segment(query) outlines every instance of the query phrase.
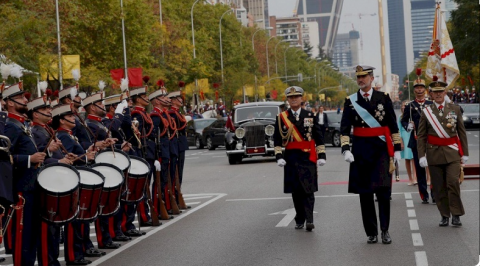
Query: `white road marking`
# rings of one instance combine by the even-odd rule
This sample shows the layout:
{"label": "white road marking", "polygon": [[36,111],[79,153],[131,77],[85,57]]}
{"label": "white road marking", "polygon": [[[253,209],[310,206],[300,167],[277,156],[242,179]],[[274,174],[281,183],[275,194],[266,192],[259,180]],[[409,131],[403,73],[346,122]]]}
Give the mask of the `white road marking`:
{"label": "white road marking", "polygon": [[[199,196],[197,197],[189,197],[188,200],[201,199],[207,198],[211,198],[213,196]],[[185,197],[184,198],[185,200]]]}
{"label": "white road marking", "polygon": [[478,135],[474,135],[474,137],[478,138]]}
{"label": "white road marking", "polygon": [[227,156],[212,156],[212,158],[224,158]]}
{"label": "white road marking", "polygon": [[412,233],[412,238],[414,247],[415,246],[423,246],[423,241],[420,233]]}
{"label": "white road marking", "polygon": [[413,200],[406,200],[406,206],[409,207],[414,207]]}
{"label": "white road marking", "polygon": [[275,226],[278,227],[287,227],[290,223],[295,217],[296,213],[294,208],[292,208],[284,211],[271,214],[269,215],[285,215],[285,217]]}
{"label": "white road marking", "polygon": [[193,213],[197,211],[219,199],[227,195],[223,193],[218,193],[216,197],[204,203],[193,209],[189,210],[189,211],[178,216],[174,219],[169,221],[161,226],[148,232],[145,236],[138,237],[126,243],[119,248],[105,255],[94,261],[90,264],[91,266],[98,265],[104,262],[118,254],[122,253],[123,251],[145,239],[158,232],[183,219]]}
{"label": "white road marking", "polygon": [[412,199],[412,197],[411,193],[405,193],[405,199]]}
{"label": "white road marking", "polygon": [[184,204],[189,205],[194,205],[202,203],[200,202],[187,202]]}
{"label": "white road marking", "polygon": [[189,158],[186,157],[185,159],[198,159],[200,157],[187,157]]}
{"label": "white road marking", "polygon": [[424,251],[417,251],[416,250],[415,255],[416,266],[428,266],[428,262],[426,252]]}
{"label": "white road marking", "polygon": [[408,212],[408,217],[411,218],[416,217],[416,213],[414,209],[409,209],[407,210]]}
{"label": "white road marking", "polygon": [[410,229],[410,230],[414,231],[415,230],[419,230],[419,228],[418,221],[415,219],[411,219],[410,221],[409,219]]}

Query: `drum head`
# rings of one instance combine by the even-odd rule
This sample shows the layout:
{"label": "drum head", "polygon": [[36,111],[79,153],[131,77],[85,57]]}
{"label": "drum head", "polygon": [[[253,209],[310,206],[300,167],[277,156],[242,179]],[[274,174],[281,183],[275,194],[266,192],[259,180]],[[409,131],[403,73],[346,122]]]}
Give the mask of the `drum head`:
{"label": "drum head", "polygon": [[128,174],[139,175],[144,175],[149,173],[150,169],[148,163],[144,160],[138,157],[133,156],[129,159],[131,159],[131,165],[128,172],[130,173]]}
{"label": "drum head", "polygon": [[80,182],[81,184],[90,185],[100,185],[104,183],[104,179],[103,175],[99,172],[95,170],[86,168],[77,168],[80,174]]}
{"label": "drum head", "polygon": [[79,174],[74,168],[67,165],[57,164],[53,164],[55,165],[50,165],[40,170],[37,180],[39,185],[43,188],[48,191],[57,193],[66,192],[70,191],[76,188],[79,184]]}
{"label": "drum head", "polygon": [[115,150],[115,153],[112,152],[112,150],[105,150],[98,153],[95,158],[95,163],[106,163],[111,164],[116,166],[121,169],[120,170],[124,171],[130,167],[130,160],[129,156],[122,151],[120,150]]}
{"label": "drum head", "polygon": [[124,177],[122,172],[117,168],[116,167],[115,169],[113,165],[101,164],[97,164],[92,166],[92,169],[96,170],[102,174],[105,177],[104,188],[113,188],[121,185],[123,182]]}

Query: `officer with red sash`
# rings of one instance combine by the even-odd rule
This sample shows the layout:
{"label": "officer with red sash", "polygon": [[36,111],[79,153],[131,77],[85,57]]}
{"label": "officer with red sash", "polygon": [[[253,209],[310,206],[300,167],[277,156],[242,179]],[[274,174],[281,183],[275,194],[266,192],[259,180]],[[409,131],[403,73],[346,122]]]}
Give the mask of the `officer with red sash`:
{"label": "officer with red sash", "polygon": [[421,167],[429,167],[432,185],[436,199],[436,204],[441,216],[440,226],[448,226],[449,222],[449,217],[452,216],[452,225],[461,226],[460,216],[464,215],[465,213],[460,194],[461,172],[461,164],[465,164],[468,159],[468,146],[466,132],[463,122],[461,110],[458,106],[452,103],[446,103],[444,98],[447,85],[445,82],[435,81],[429,84],[432,92],[434,103],[423,110],[418,129],[418,147],[419,163]]}
{"label": "officer with red sash", "polygon": [[[326,156],[324,143],[317,117],[311,112],[301,108],[302,97],[304,92],[302,88],[295,86],[290,86],[285,92],[290,109],[279,114],[276,119],[274,135],[275,154],[277,161],[277,165],[284,168],[284,193],[291,193],[296,213],[295,220],[296,224],[294,229],[303,229],[305,226],[307,231],[312,231],[315,227],[313,221],[313,212],[315,199],[314,192],[318,191],[317,166],[323,166],[326,162]],[[286,149],[283,154],[282,149]]]}
{"label": "officer with red sash", "polygon": [[[422,200],[422,204],[429,204],[429,195],[428,191],[426,169],[421,167],[418,163],[419,155],[418,157],[417,140],[417,131],[421,115],[424,108],[432,104],[433,102],[425,99],[425,92],[426,88],[425,81],[421,79],[416,79],[413,84],[415,96],[415,100],[406,105],[404,111],[401,121],[403,127],[411,134],[409,139],[408,146],[412,151],[414,157],[416,177],[417,177],[419,194]],[[432,196],[432,202],[435,202],[433,193]]]}
{"label": "officer with red sash", "polygon": [[[394,167],[394,161],[400,160],[401,141],[392,102],[388,94],[372,89],[372,83],[374,79],[373,72],[374,68],[369,66],[356,66],[356,73],[359,90],[345,99],[344,109],[340,126],[342,151],[346,161],[350,164],[348,192],[359,194],[364,228],[367,236],[367,243],[378,243],[378,229],[374,201],[374,193],[378,201],[379,215],[382,243],[388,244],[392,242],[389,232],[391,184]],[[352,151],[350,151],[350,134],[353,126],[353,136]]]}

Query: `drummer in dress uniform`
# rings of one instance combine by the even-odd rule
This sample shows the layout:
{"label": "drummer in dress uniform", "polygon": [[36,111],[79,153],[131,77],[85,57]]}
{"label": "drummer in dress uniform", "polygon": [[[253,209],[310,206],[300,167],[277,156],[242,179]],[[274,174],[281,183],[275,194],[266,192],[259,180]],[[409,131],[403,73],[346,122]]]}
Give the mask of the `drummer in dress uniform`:
{"label": "drummer in dress uniform", "polygon": [[[131,143],[127,142],[126,135],[122,129],[122,125],[126,122],[129,126],[131,122],[130,112],[128,106],[128,104],[125,99],[122,99],[122,94],[118,94],[111,96],[107,97],[104,101],[107,112],[106,116],[103,120],[107,128],[110,128],[110,132],[112,137],[118,139],[116,146],[119,149],[128,154],[132,153],[134,155],[131,149]],[[111,231],[111,234],[113,241],[126,241],[131,240],[131,237],[125,235],[122,230],[122,222],[125,215],[125,211],[127,203],[124,201],[120,201],[120,207],[118,211],[114,216],[109,218],[109,223],[113,228],[113,234]],[[116,119],[120,119],[119,109],[123,109],[121,119],[121,125],[116,124],[110,127],[110,123]]]}
{"label": "drummer in dress uniform", "polygon": [[12,223],[12,241],[14,265],[34,265],[36,260],[37,248],[40,232],[40,226],[39,201],[35,199],[36,185],[37,175],[39,170],[38,165],[44,162],[46,155],[44,152],[38,150],[29,129],[25,125],[25,116],[28,110],[27,105],[27,100],[24,95],[22,81],[9,87],[3,91],[3,96],[5,100],[8,113],[8,117],[5,128],[5,136],[9,138],[11,142],[10,152],[13,160],[13,176],[15,177],[13,187],[13,193],[18,206],[23,205],[23,208],[17,209],[15,212]]}
{"label": "drummer in dress uniform", "polygon": [[[155,160],[155,143],[147,138],[151,133],[153,129],[153,122],[146,112],[145,108],[150,104],[147,93],[147,86],[135,89],[130,91],[130,95],[133,105],[133,109],[131,113],[132,121],[132,125],[137,133],[132,140],[132,145],[137,151],[138,157],[144,158],[146,160]],[[129,205],[127,219],[127,230],[126,235],[131,236],[136,236],[140,233],[143,234],[144,232],[138,232],[133,225],[134,214],[135,209],[131,208],[130,206],[136,206],[140,215],[140,226],[152,226],[152,221],[150,216],[146,196],[144,199],[137,204]],[[146,184],[150,184],[150,175]],[[128,231],[134,232],[131,235]]]}
{"label": "drummer in dress uniform", "polygon": [[[7,214],[10,210],[10,205],[14,202],[13,195],[13,189],[12,162],[9,150],[11,144],[9,138],[5,136],[5,131],[6,121],[9,113],[5,111],[5,103],[2,96],[2,93],[4,89],[5,83],[1,83],[0,86],[0,169],[2,169],[0,172],[0,205],[2,209],[0,211],[1,219],[0,217],[0,222],[5,231],[7,225],[5,224],[7,219]],[[8,241],[4,241],[4,245],[7,252],[11,253],[11,244],[9,247]],[[0,245],[3,241],[3,237],[10,236],[9,239],[11,241],[11,234],[6,234],[3,236],[0,232]],[[5,258],[0,258],[0,262],[5,261]]]}
{"label": "drummer in dress uniform", "polygon": [[461,164],[465,164],[468,159],[468,146],[466,132],[463,121],[461,112],[459,107],[451,103],[446,103],[444,98],[447,85],[445,82],[437,81],[434,75],[434,81],[429,84],[433,95],[434,103],[423,110],[418,129],[418,147],[419,163],[421,167],[429,167],[432,185],[436,199],[436,204],[441,216],[440,226],[448,226],[449,222],[449,218],[452,214],[452,225],[461,226],[460,216],[464,215],[465,213],[460,194],[461,170]]}
{"label": "drummer in dress uniform", "polygon": [[[75,126],[75,111],[69,103],[64,105],[57,105],[52,111],[52,128],[56,130],[56,136],[62,143],[62,144],[67,151],[77,156],[77,158],[73,160],[74,165],[82,165],[84,166],[93,161],[95,157],[95,151],[92,144],[88,150],[85,150],[74,135],[72,131]],[[67,265],[86,265],[92,262],[84,258],[87,256],[92,257],[97,256],[101,256],[106,254],[95,248],[90,240],[90,223],[88,222],[78,220],[74,220],[65,225],[65,229],[64,254]]]}
{"label": "drummer in dress uniform", "polygon": [[[417,131],[419,124],[420,118],[424,108],[432,104],[433,102],[425,99],[425,92],[426,88],[425,81],[421,79],[416,79],[414,82],[414,86],[415,100],[406,105],[401,122],[403,127],[409,132],[411,132],[410,140],[409,141],[408,146],[412,151],[413,153],[419,193],[423,204],[429,204],[429,195],[427,190],[427,186],[426,169],[421,167],[418,163],[419,159],[417,145]],[[434,196],[432,193],[432,202],[435,202]]]}
{"label": "drummer in dress uniform", "polygon": [[[117,140],[118,139],[110,138],[110,131],[111,127],[117,128],[121,126],[123,115],[122,116],[123,108],[123,104],[118,105],[115,111],[115,116],[113,120],[109,121],[109,127],[105,126],[102,121],[106,115],[106,110],[103,101],[103,92],[99,92],[88,97],[83,100],[84,106],[87,116],[85,120],[85,123],[94,136],[97,141],[104,141],[102,148],[113,147]],[[109,222],[109,217],[99,216],[95,222],[96,234],[98,242],[98,247],[101,249],[115,249],[120,248],[121,244],[113,242],[112,238],[110,234],[110,228],[113,232],[113,223],[111,226]],[[99,89],[103,90],[102,85]]]}
{"label": "drummer in dress uniform", "polygon": [[219,102],[217,108],[217,114],[218,114],[223,117],[224,117],[228,116],[226,114],[226,109],[222,99],[219,99]]}
{"label": "drummer in dress uniform", "polygon": [[[152,187],[152,195],[156,195],[154,205],[157,209],[157,212],[160,213],[160,201],[164,201],[166,204],[166,208],[170,210],[170,205],[167,188],[168,180],[168,172],[170,155],[169,146],[169,124],[166,115],[168,103],[167,93],[165,87],[161,86],[158,90],[149,95],[149,100],[154,108],[150,114],[154,127],[151,135],[150,136],[155,138],[157,154],[158,158],[154,165],[151,164],[151,169],[155,169],[156,171],[160,171],[160,182],[161,192],[160,196],[156,189],[158,185],[154,180]],[[169,216],[168,219],[174,218],[173,216]],[[158,167],[157,161],[161,165]]]}
{"label": "drummer in dress uniform", "polygon": [[[318,179],[317,166],[323,166],[326,162],[326,158],[325,147],[319,124],[316,116],[311,112],[301,108],[301,103],[304,92],[302,88],[295,86],[291,86],[286,89],[285,94],[290,107],[289,109],[280,113],[276,118],[274,134],[275,155],[277,160],[277,165],[284,168],[284,193],[291,193],[296,213],[295,220],[296,224],[295,229],[300,229],[304,228],[306,222],[306,230],[311,231],[315,228],[313,218],[313,212],[315,199],[314,192],[318,191]],[[282,154],[283,147],[286,151]]]}
{"label": "drummer in dress uniform", "polygon": [[[44,162],[45,164],[56,163],[62,163],[71,165],[74,158],[73,155],[63,154],[60,147],[62,145],[60,140],[56,139],[54,131],[46,124],[51,120],[52,116],[50,103],[46,93],[44,96],[34,99],[27,104],[28,110],[29,110],[27,114],[31,121],[31,132],[38,149],[47,152],[47,157]],[[39,265],[60,265],[58,259],[60,251],[60,233],[61,227],[57,224],[52,224],[45,221],[41,221],[41,228],[40,243],[46,243],[46,245],[39,245],[38,256]],[[41,82],[39,86],[43,87],[43,92],[46,88],[46,82]]]}
{"label": "drummer in dress uniform", "polygon": [[[394,162],[400,160],[401,141],[392,102],[388,94],[372,89],[372,83],[374,79],[373,72],[374,68],[369,66],[356,66],[356,73],[359,90],[346,98],[340,127],[342,151],[346,161],[350,163],[349,180],[349,193],[359,194],[364,228],[368,238],[367,243],[378,243],[378,229],[373,194],[377,195],[382,243],[389,245],[392,241],[388,231],[390,216],[390,202],[392,179],[392,175],[394,168]],[[350,153],[350,133],[353,126],[353,137],[352,150]]]}

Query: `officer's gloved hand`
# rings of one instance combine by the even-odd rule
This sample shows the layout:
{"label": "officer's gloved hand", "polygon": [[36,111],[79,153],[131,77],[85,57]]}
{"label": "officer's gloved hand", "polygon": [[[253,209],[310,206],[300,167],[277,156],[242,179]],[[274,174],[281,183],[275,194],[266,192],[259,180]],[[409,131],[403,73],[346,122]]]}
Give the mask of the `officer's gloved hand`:
{"label": "officer's gloved hand", "polygon": [[281,159],[277,160],[277,165],[281,167],[282,167],[286,165],[286,161],[284,159]]}
{"label": "officer's gloved hand", "polygon": [[124,109],[128,107],[128,103],[125,99],[120,103],[122,104]]}
{"label": "officer's gloved hand", "polygon": [[347,150],[343,153],[344,156],[344,160],[349,163],[355,162],[354,161],[354,157],[352,153],[348,150]]}
{"label": "officer's gloved hand", "polygon": [[467,156],[462,156],[461,158],[461,162],[462,164],[466,164],[467,160],[468,162],[469,157]]}
{"label": "officer's gloved hand", "polygon": [[326,160],[324,159],[318,159],[317,162],[317,166],[322,166],[326,164]]}
{"label": "officer's gloved hand", "polygon": [[424,168],[428,166],[427,160],[425,156],[423,158],[422,156],[419,160],[419,165]]}
{"label": "officer's gloved hand", "polygon": [[115,114],[122,114],[123,112],[124,107],[122,103],[119,103],[116,108],[115,110]]}
{"label": "officer's gloved hand", "polygon": [[401,152],[399,151],[395,151],[394,154],[394,163],[396,163],[400,162],[401,158]]}
{"label": "officer's gloved hand", "polygon": [[154,163],[155,168],[157,172],[160,172],[161,170],[161,166],[158,160],[155,160]]}
{"label": "officer's gloved hand", "polygon": [[412,122],[410,122],[407,127],[407,131],[410,132],[414,129],[414,123]]}

